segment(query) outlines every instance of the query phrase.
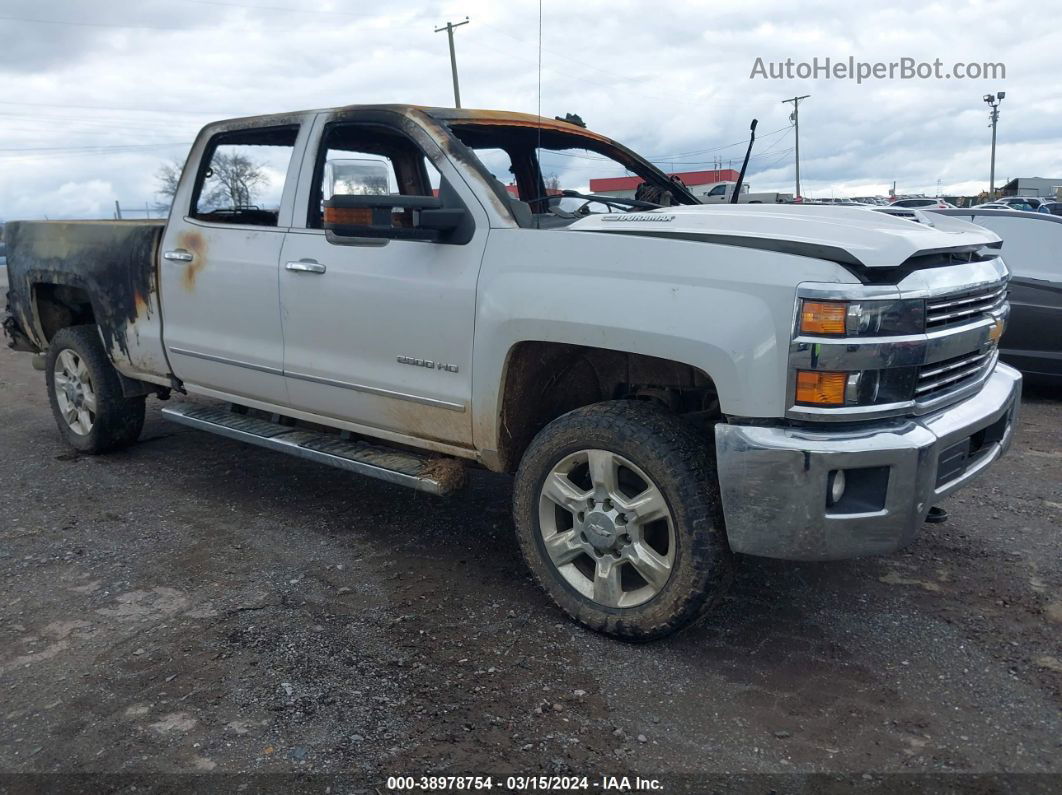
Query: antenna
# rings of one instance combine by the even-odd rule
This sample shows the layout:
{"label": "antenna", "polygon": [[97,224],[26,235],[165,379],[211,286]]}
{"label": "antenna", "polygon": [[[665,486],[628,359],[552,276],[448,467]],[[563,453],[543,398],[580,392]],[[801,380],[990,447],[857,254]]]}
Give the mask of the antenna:
{"label": "antenna", "polygon": [[758,123],[758,119],[753,119],[750,125],[750,137],[748,146],[738,179],[737,183],[730,199],[730,203],[737,203],[739,199],[749,160],[755,139],[755,131]]}
{"label": "antenna", "polygon": [[[542,0],[539,0],[538,7],[538,51],[537,56],[538,60],[537,81],[537,102],[538,128],[538,138],[537,147],[541,150],[541,124],[542,68],[542,42],[543,20],[543,7]],[[541,172],[541,162],[539,162],[540,174]],[[541,157],[537,152],[536,157]]]}

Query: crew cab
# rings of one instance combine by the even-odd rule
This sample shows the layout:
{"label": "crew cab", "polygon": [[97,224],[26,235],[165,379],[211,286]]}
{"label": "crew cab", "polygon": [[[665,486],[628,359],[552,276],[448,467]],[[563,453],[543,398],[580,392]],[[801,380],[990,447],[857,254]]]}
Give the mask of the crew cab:
{"label": "crew cab", "polygon": [[[736,552],[802,561],[888,553],[912,542],[934,504],[987,469],[1008,447],[1016,420],[1022,378],[997,360],[996,344],[1007,320],[1007,273],[993,232],[952,218],[930,227],[851,207],[705,204],[629,148],[568,121],[504,112],[378,104],[219,121],[204,128],[191,149],[167,221],[12,222],[6,226],[10,288],[4,328],[14,349],[36,353],[60,433],[80,452],[103,453],[134,443],[143,425],[146,396],[172,400],[161,413],[177,423],[437,494],[458,488],[469,466],[513,474],[515,532],[530,569],[547,594],[573,618],[594,629],[632,640],[653,639],[688,624],[723,596]],[[582,193],[581,179],[604,164],[657,187],[661,204]],[[563,189],[545,187],[552,172]]]}

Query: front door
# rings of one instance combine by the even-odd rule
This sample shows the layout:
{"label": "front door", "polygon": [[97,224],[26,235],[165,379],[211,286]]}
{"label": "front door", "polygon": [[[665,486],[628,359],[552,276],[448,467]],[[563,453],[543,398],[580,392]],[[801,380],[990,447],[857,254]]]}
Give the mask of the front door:
{"label": "front door", "polygon": [[[306,200],[306,228],[291,228],[284,241],[280,273],[280,305],[285,345],[284,368],[292,407],[386,432],[466,446],[471,446],[471,368],[477,280],[487,234],[486,216],[456,171],[429,138],[417,141],[392,126],[322,118],[318,145],[303,164],[303,187],[298,194]],[[330,241],[322,227],[322,200],[336,193],[382,192],[429,196],[441,185],[444,191],[457,190],[476,224],[469,242],[458,244],[393,239]]]}
{"label": "front door", "polygon": [[184,174],[162,244],[160,270],[164,341],[172,370],[189,390],[221,397],[244,396],[275,404],[288,403],[283,374],[283,346],[277,277],[284,237],[289,221],[300,159],[292,157],[301,126],[294,125],[223,131],[211,136],[188,162],[200,164],[197,174]]}

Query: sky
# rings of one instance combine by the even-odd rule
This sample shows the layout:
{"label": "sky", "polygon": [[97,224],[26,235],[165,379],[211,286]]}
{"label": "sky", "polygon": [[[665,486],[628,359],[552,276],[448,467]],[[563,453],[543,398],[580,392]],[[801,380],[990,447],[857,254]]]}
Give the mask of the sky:
{"label": "sky", "polygon": [[[0,0],[0,219],[110,217],[117,199],[129,217],[158,203],[156,174],[161,163],[184,159],[198,128],[220,118],[361,103],[454,104],[446,35],[433,30],[447,21],[471,20],[455,32],[463,106],[581,116],[591,128],[617,139],[672,172],[741,165],[752,118],[760,120],[747,180],[753,190],[794,191],[794,132],[784,98],[809,94],[800,107],[800,159],[803,194],[810,197],[884,195],[895,179],[898,193],[976,193],[988,187],[991,132],[984,94],[1005,91],[998,129],[996,183],[1018,176],[1062,177],[1062,3],[1008,0],[893,3],[725,1],[664,3],[542,0],[541,74],[539,70],[539,3],[535,0],[374,3],[333,0]],[[992,79],[849,79],[750,77],[757,62],[848,61],[941,61],[945,73],[956,63],[1002,63],[1006,74]],[[568,158],[565,186],[616,173],[587,159]]]}

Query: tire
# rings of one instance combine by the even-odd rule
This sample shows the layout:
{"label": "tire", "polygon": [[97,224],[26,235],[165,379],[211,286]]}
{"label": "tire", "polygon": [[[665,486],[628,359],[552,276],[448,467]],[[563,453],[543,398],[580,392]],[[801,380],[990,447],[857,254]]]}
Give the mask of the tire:
{"label": "tire", "polygon": [[123,395],[120,379],[105,350],[95,325],[81,325],[63,328],[54,335],[48,349],[45,372],[50,405],[61,435],[70,446],[83,453],[100,454],[125,447],[137,441],[143,426],[145,413],[145,396],[128,398]]}
{"label": "tire", "polygon": [[594,630],[626,640],[644,643],[684,628],[721,600],[732,579],[732,559],[724,529],[713,446],[694,428],[661,407],[643,402],[611,401],[577,409],[553,421],[535,437],[521,461],[514,486],[514,519],[521,551],[535,579],[557,605],[578,622]]}

